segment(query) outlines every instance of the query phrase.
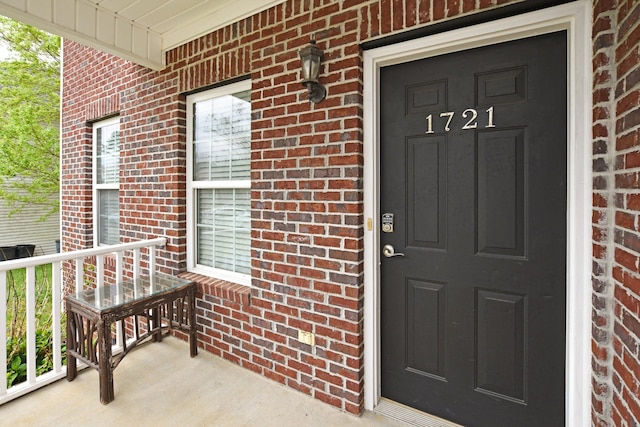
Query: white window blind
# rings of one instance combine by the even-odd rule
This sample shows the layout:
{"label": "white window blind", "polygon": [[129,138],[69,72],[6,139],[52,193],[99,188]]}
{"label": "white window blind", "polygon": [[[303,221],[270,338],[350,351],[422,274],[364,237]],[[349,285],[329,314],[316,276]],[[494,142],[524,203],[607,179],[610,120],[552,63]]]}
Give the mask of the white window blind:
{"label": "white window blind", "polygon": [[99,245],[119,244],[119,141],[119,117],[94,123],[93,127],[94,163],[94,240]]}

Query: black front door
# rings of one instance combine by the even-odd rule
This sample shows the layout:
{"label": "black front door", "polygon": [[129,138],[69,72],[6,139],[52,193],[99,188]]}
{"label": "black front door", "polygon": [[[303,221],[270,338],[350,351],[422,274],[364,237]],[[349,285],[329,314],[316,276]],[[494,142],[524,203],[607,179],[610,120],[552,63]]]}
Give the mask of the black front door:
{"label": "black front door", "polygon": [[381,70],[381,252],[386,252],[381,264],[381,396],[467,426],[564,426],[565,396],[566,209],[567,71],[566,32],[559,32],[386,67]]}

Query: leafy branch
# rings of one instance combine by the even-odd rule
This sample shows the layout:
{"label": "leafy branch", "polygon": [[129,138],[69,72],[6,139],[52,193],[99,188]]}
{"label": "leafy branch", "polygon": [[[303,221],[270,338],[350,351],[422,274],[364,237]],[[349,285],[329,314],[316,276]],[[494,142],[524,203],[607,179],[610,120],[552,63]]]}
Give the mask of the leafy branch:
{"label": "leafy branch", "polygon": [[60,48],[60,38],[35,28],[0,16],[0,41],[9,48],[9,58],[0,62],[0,96],[3,101],[0,105],[0,196],[11,209],[11,215],[35,204],[44,206],[46,211],[41,220],[59,211],[58,191],[59,184]]}

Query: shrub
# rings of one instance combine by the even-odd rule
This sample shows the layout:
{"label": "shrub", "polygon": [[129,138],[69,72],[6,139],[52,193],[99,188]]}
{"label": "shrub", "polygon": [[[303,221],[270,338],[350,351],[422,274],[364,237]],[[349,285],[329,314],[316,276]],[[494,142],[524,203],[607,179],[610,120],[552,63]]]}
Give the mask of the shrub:
{"label": "shrub", "polygon": [[[7,388],[25,381],[27,373],[27,367],[26,362],[27,358],[26,351],[26,342],[23,338],[19,340],[7,339],[7,356],[11,353],[11,359],[7,358]],[[36,331],[36,375],[40,375],[53,370],[53,335],[51,329],[41,330]],[[64,363],[66,346],[64,343],[61,349]]]}

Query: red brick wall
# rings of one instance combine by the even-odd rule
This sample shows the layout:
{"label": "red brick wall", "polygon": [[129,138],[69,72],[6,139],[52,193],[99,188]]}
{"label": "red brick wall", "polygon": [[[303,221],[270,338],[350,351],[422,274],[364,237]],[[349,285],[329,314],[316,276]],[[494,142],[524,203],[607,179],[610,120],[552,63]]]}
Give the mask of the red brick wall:
{"label": "red brick wall", "polygon": [[[198,305],[199,345],[209,351],[351,413],[360,413],[363,402],[363,340],[362,68],[360,42],[507,3],[500,0],[461,0],[439,1],[403,0],[312,0],[290,0],[283,4],[190,42],[167,53],[167,68],[158,73],[66,40],[64,47],[62,194],[63,243],[65,251],[92,246],[91,157],[91,122],[118,113],[121,119],[121,241],[163,236],[169,240],[166,249],[160,252],[158,267],[169,274],[186,271],[186,132],[185,93],[249,74],[252,84],[252,288],[190,274],[200,282]],[[638,93],[638,1],[594,0],[594,48],[593,371],[593,424],[633,425],[638,422],[639,345],[639,236],[638,152],[639,126]],[[320,80],[328,89],[327,99],[319,105],[308,104],[300,79],[297,51],[306,44],[312,34],[325,54]],[[316,347],[298,343],[297,331],[301,329],[316,333]]]}
{"label": "red brick wall", "polygon": [[636,1],[599,0],[594,2],[594,147],[594,190],[593,233],[594,239],[593,374],[593,425],[631,426],[640,424],[640,268],[640,193],[639,189],[640,143],[640,3]]}
{"label": "red brick wall", "polygon": [[615,40],[615,78],[615,164],[614,194],[615,208],[613,279],[614,293],[613,343],[614,347],[613,364],[613,406],[612,417],[616,425],[640,425],[640,215],[640,191],[639,187],[640,165],[640,2],[628,0],[618,2],[616,9],[617,36]]}

